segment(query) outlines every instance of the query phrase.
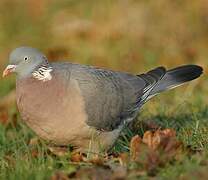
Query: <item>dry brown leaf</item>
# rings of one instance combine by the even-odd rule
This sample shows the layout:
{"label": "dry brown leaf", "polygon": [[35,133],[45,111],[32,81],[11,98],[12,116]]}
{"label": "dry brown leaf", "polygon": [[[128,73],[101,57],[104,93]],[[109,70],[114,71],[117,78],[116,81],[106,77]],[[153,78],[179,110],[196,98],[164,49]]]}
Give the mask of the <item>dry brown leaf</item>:
{"label": "dry brown leaf", "polygon": [[134,136],[131,140],[130,147],[131,160],[132,160],[139,164],[141,168],[137,170],[139,171],[146,170],[148,174],[154,176],[157,171],[158,167],[161,167],[167,163],[175,158],[181,144],[176,138],[176,132],[172,129],[163,129],[165,130],[147,131],[145,132],[142,141],[141,139],[138,135]]}
{"label": "dry brown leaf", "polygon": [[84,158],[83,159],[83,154],[82,154],[78,152],[74,152],[76,153],[72,153],[70,160],[73,162],[82,162]]}
{"label": "dry brown leaf", "polygon": [[152,141],[154,134],[152,131],[146,131],[143,136],[143,140],[142,138],[143,143],[147,144],[149,146],[147,147],[152,147]]}
{"label": "dry brown leaf", "polygon": [[163,140],[167,137],[166,136],[163,132],[164,131],[158,130],[153,134],[152,138],[151,142],[152,141],[151,147],[149,148],[153,148],[151,149],[156,150],[159,146],[162,141],[165,141]]}
{"label": "dry brown leaf", "polygon": [[123,166],[127,165],[129,161],[129,154],[124,152],[124,153],[119,154],[118,160],[119,158],[119,163]]}
{"label": "dry brown leaf", "polygon": [[88,161],[91,162],[93,164],[100,166],[104,165],[104,159],[101,157],[97,155],[95,155]]}
{"label": "dry brown leaf", "polygon": [[157,173],[157,169],[161,163],[160,156],[160,155],[158,151],[155,151],[151,149],[151,150],[148,151],[147,157],[147,161],[143,163],[145,164],[145,169],[146,169],[148,174],[152,176],[155,175],[156,171]]}
{"label": "dry brown leaf", "polygon": [[142,142],[141,136],[140,138],[139,135],[137,135],[135,136],[131,139],[130,146],[130,152],[131,160],[136,160],[137,156],[138,158],[139,153],[141,150],[140,146]]}
{"label": "dry brown leaf", "polygon": [[37,149],[33,149],[31,152],[31,156],[34,158],[37,158],[39,155],[39,153]]}
{"label": "dry brown leaf", "polygon": [[166,146],[169,141],[174,139],[176,142],[176,134],[175,130],[171,129],[165,129],[163,130],[157,130],[154,132],[150,131],[146,131],[144,134],[142,141],[146,144],[149,146],[147,147],[153,148],[151,149],[155,150],[159,147],[163,146],[163,149],[165,145]]}
{"label": "dry brown leaf", "polygon": [[176,137],[176,131],[172,129],[167,128],[167,129],[162,130],[162,132],[163,132],[165,136],[172,137]]}

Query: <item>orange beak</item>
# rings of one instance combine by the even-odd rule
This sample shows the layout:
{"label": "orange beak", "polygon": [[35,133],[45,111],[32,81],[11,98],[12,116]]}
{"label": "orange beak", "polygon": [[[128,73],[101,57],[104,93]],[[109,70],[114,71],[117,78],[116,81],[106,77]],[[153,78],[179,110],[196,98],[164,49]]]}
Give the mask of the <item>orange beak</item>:
{"label": "orange beak", "polygon": [[3,70],[3,75],[2,76],[4,77],[15,71],[16,67],[18,66],[14,65],[8,65],[4,71]]}

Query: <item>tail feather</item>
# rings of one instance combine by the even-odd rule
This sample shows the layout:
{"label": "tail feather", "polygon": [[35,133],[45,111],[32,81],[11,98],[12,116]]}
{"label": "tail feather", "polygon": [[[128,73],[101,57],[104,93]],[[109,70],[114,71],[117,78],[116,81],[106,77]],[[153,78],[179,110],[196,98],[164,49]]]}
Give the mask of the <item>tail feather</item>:
{"label": "tail feather", "polygon": [[183,84],[186,82],[193,80],[199,77],[203,72],[203,68],[197,65],[185,65],[167,71],[163,78],[160,80],[151,92],[150,95],[151,97],[163,91],[174,88]]}

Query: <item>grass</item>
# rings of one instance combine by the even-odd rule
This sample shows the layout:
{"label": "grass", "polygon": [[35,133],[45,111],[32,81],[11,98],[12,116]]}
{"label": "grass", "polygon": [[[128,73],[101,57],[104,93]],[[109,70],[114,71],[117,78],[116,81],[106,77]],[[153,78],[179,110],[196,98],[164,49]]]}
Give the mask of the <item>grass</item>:
{"label": "grass", "polygon": [[[156,66],[174,67],[183,64],[198,64],[204,67],[204,76],[197,80],[176,90],[161,94],[153,99],[144,106],[132,129],[127,127],[120,137],[111,151],[114,153],[119,152],[129,152],[129,141],[136,134],[143,135],[148,128],[147,122],[153,123],[162,128],[172,128],[176,130],[177,137],[185,146],[199,153],[190,154],[182,153],[178,160],[159,168],[153,178],[160,179],[207,179],[208,155],[208,101],[207,97],[208,87],[207,71],[208,63],[207,59],[208,55],[207,7],[203,1],[172,1],[168,0],[150,1],[114,1],[110,0],[104,1],[96,1],[92,0],[86,1],[62,1],[32,0],[28,1],[12,0],[1,0],[0,5],[0,42],[0,66],[1,72],[7,63],[8,55],[12,48],[24,45],[37,47],[45,53],[50,60],[69,59],[73,62],[94,65],[107,68],[135,73],[146,71]],[[70,160],[70,150],[67,156],[57,157],[48,150],[46,142],[42,141],[33,145],[29,145],[29,141],[36,136],[21,120],[14,105],[5,108],[9,115],[9,124],[0,124],[0,179],[48,179],[58,172],[72,173],[80,169],[93,166],[88,164],[73,164]],[[0,79],[0,99],[15,88],[14,77],[6,79]],[[149,175],[145,172],[138,175],[141,179],[150,179]],[[5,118],[1,113],[5,111],[0,106],[0,122]],[[130,169],[135,165],[131,164],[127,167]]]}

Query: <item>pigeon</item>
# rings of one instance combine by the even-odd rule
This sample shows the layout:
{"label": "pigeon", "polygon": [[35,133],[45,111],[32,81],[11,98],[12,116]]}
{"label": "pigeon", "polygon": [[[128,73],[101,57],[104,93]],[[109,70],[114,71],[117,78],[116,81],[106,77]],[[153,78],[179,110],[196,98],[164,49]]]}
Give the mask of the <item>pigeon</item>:
{"label": "pigeon", "polygon": [[67,62],[60,62],[50,63],[45,55],[37,49],[29,47],[19,47],[12,51],[9,56],[9,64],[3,72],[3,77],[11,73],[16,73],[16,96],[17,106],[23,121],[41,138],[55,145],[62,146],[71,144],[76,147],[81,151],[96,152],[107,151],[111,148],[125,126],[136,118],[142,106],[149,100],[156,95],[164,91],[174,88],[199,77],[202,74],[203,68],[197,65],[185,65],[168,70],[161,66],[142,74],[136,75],[128,73],[104,69],[92,66],[76,64]]}

